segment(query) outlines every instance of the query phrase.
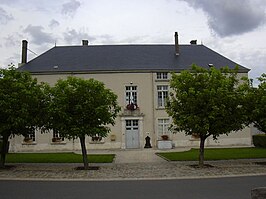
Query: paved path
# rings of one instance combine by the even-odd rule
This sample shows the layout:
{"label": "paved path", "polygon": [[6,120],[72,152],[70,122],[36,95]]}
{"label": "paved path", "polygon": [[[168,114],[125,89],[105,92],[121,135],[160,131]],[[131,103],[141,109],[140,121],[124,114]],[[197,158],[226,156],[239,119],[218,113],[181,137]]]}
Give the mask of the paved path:
{"label": "paved path", "polygon": [[[190,166],[198,163],[196,162],[169,162],[156,156],[156,150],[149,149],[147,150],[124,150],[92,151],[89,153],[115,153],[117,156],[114,163],[106,164],[95,164],[90,166],[99,166],[99,170],[91,170],[87,171],[81,170],[76,170],[77,166],[82,166],[82,164],[15,164],[15,167],[8,170],[0,170],[0,179],[24,179],[49,180],[53,179],[56,180],[60,179],[69,180],[107,180],[140,179],[173,179],[196,178],[216,177],[227,176],[243,176],[262,175],[266,175],[266,165],[261,164],[257,164],[257,162],[266,162],[266,159],[251,160],[214,161],[206,162],[214,167],[203,168],[201,169]],[[185,149],[176,149],[180,151]]]}
{"label": "paved path", "polygon": [[174,148],[176,149],[166,150],[162,150],[146,149],[140,150],[142,149],[136,150],[122,150],[118,149],[112,150],[91,150],[87,152],[90,154],[98,154],[96,153],[105,154],[116,154],[115,160],[113,161],[117,164],[130,163],[160,163],[167,162],[167,161],[160,157],[156,155],[156,153],[161,152],[169,152],[167,151],[175,152],[173,151],[178,152],[190,150],[190,148]]}

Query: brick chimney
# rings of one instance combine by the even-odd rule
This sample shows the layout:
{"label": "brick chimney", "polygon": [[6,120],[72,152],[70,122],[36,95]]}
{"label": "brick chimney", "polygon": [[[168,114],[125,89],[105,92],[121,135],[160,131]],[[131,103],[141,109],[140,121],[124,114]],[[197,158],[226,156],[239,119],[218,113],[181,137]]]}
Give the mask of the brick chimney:
{"label": "brick chimney", "polygon": [[21,64],[26,64],[27,62],[27,47],[28,43],[27,40],[23,40],[22,43],[22,55]]}
{"label": "brick chimney", "polygon": [[175,55],[178,56],[179,54],[179,47],[178,38],[178,34],[176,31],[174,36],[175,38]]}
{"label": "brick chimney", "polygon": [[88,46],[89,41],[87,40],[82,40],[82,45],[84,46]]}

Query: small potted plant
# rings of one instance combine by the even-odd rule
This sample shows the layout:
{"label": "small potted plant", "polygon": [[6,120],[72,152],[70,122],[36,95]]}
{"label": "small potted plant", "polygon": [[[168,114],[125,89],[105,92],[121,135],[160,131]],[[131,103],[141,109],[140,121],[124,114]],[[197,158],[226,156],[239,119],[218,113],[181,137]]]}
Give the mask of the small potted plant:
{"label": "small potted plant", "polygon": [[169,136],[167,135],[163,135],[161,136],[162,140],[168,140],[169,138]]}
{"label": "small potted plant", "polygon": [[137,109],[138,109],[138,105],[133,103],[131,103],[126,106],[127,110],[133,111]]}
{"label": "small potted plant", "polygon": [[25,137],[24,140],[24,142],[28,143],[32,142],[32,138],[28,137]]}
{"label": "small potted plant", "polygon": [[52,140],[52,142],[60,142],[61,140],[61,138],[57,137],[53,137]]}

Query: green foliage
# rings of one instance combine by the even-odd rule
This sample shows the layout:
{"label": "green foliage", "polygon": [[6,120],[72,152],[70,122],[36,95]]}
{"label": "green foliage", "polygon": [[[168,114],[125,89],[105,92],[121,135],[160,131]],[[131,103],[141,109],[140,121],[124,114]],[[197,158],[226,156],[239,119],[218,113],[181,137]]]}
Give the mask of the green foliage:
{"label": "green foliage", "polygon": [[58,81],[53,88],[49,89],[51,94],[51,100],[49,108],[49,117],[50,115],[49,123],[45,125],[46,129],[52,129],[58,132],[63,137],[71,139],[79,138],[83,157],[84,169],[88,169],[88,161],[85,140],[86,135],[93,137],[94,136],[106,137],[110,130],[110,128],[106,125],[114,125],[116,116],[120,110],[117,101],[117,96],[109,89],[105,88],[104,84],[96,80],[92,79],[87,80],[75,77],[69,77],[65,80],[58,80]]}
{"label": "green foliage", "polygon": [[9,69],[0,69],[0,135],[2,139],[2,143],[0,167],[4,167],[6,150],[8,147],[8,140],[10,136],[21,135],[25,136],[29,134],[34,132],[36,128],[39,128],[43,126],[47,120],[46,116],[47,98],[44,91],[44,87],[48,86],[44,84],[38,84],[37,79],[33,79],[29,73],[24,72],[20,72],[12,66]]}
{"label": "green foliage", "polygon": [[[207,148],[209,149],[205,149],[205,160],[220,160],[241,159],[251,159],[262,158],[266,158],[266,149],[258,148],[215,148],[211,149]],[[183,152],[176,152],[162,153],[158,153],[159,156],[161,156],[170,161],[196,161],[198,157],[199,149],[191,149],[191,150]]]}
{"label": "green foliage", "polygon": [[[82,163],[82,155],[73,153],[11,153],[7,155],[7,162],[10,163]],[[112,163],[115,156],[114,154],[92,154],[88,156],[89,162],[94,163]]]}
{"label": "green foliage", "polygon": [[253,105],[249,106],[253,108],[250,113],[251,113],[252,120],[254,124],[254,126],[258,128],[261,131],[265,133],[266,133],[266,74],[262,74],[260,78],[257,79],[260,81],[258,88],[253,88],[251,91],[251,96]]}
{"label": "green foliage", "polygon": [[169,101],[167,105],[167,111],[170,116],[172,116],[174,125],[171,127],[177,131],[184,131],[187,135],[198,134],[199,138],[206,139],[209,135],[216,139],[222,134],[227,134],[232,131],[236,131],[241,129],[245,126],[246,118],[243,106],[243,97],[242,93],[243,89],[241,90],[237,88],[238,81],[237,78],[237,67],[234,71],[227,68],[223,68],[219,70],[213,67],[208,70],[194,65],[193,64],[192,71],[182,71],[181,74],[172,74],[172,79],[170,84],[173,91],[170,95]]}
{"label": "green foliage", "polygon": [[75,139],[86,135],[91,136],[97,135],[105,138],[110,129],[105,125],[114,125],[115,119],[120,109],[117,103],[117,96],[108,89],[105,88],[103,83],[92,79],[87,80],[75,77],[69,77],[65,80],[59,80],[51,90],[50,116],[50,122],[48,128],[56,130],[64,137]]}
{"label": "green foliage", "polygon": [[253,137],[253,143],[255,147],[259,147],[266,148],[266,135],[264,134],[257,134],[259,135],[255,135],[251,136]]}
{"label": "green foliage", "polygon": [[238,87],[237,73],[238,69],[231,70],[227,67],[219,69],[212,67],[209,70],[193,65],[191,71],[184,70],[179,74],[172,73],[172,78],[169,86],[174,90],[170,94],[166,109],[169,115],[172,117],[173,121],[172,129],[179,132],[183,131],[187,135],[197,135],[200,139],[200,145],[199,166],[202,167],[204,160],[204,145],[207,137],[211,136],[216,140],[220,135],[224,134],[228,135],[228,133],[242,129],[247,125],[248,118],[246,112],[244,96],[245,87]]}
{"label": "green foliage", "polygon": [[44,121],[43,118],[45,114],[45,109],[46,97],[44,94],[44,84],[38,84],[37,79],[33,79],[29,73],[17,71],[13,66],[8,69],[1,69],[0,72],[0,112],[0,135],[4,136],[17,135],[26,135],[32,132],[34,132],[37,127],[41,127]]}

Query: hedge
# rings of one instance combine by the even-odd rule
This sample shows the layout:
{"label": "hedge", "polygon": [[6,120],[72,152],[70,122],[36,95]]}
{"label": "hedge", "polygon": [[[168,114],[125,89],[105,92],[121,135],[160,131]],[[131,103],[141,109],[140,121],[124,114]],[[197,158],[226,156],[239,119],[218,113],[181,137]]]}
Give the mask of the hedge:
{"label": "hedge", "polygon": [[257,134],[259,135],[255,135],[251,136],[253,137],[253,143],[255,147],[266,148],[266,134]]}

